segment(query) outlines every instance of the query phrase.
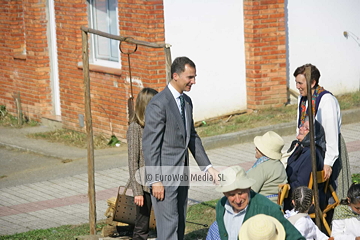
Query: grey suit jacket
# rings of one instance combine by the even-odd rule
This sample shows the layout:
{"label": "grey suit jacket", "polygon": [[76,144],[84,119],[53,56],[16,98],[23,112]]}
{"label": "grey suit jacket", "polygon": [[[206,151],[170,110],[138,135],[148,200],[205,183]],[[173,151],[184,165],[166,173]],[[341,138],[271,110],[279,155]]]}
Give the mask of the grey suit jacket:
{"label": "grey suit jacket", "polygon": [[[158,167],[163,166],[188,166],[188,150],[189,148],[201,170],[204,170],[206,166],[211,164],[206,154],[201,141],[195,130],[193,120],[193,107],[190,97],[185,94],[184,93],[187,130],[186,135],[181,115],[175,100],[171,92],[167,86],[163,91],[155,95],[151,100],[146,108],[145,119],[145,126],[143,134],[143,151],[146,166],[154,166]],[[152,175],[161,173],[161,169],[152,167],[146,169],[147,173]]]}

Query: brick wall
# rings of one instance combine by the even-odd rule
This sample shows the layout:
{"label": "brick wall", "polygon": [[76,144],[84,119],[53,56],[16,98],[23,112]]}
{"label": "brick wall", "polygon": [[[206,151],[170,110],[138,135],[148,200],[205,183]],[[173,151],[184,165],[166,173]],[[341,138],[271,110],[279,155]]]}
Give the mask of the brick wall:
{"label": "brick wall", "polygon": [[2,34],[0,41],[0,53],[2,57],[0,71],[0,104],[6,106],[9,112],[15,115],[16,111],[14,96],[19,93],[21,100],[23,113],[27,118],[38,120],[40,117],[51,109],[51,90],[49,87],[49,61],[47,49],[45,0],[41,1],[30,0],[26,1],[16,0],[18,1],[0,1],[1,6],[0,31]]}
{"label": "brick wall", "polygon": [[247,102],[249,109],[259,109],[267,107],[278,107],[284,105],[287,101],[286,62],[285,10],[285,5],[284,0],[244,0],[244,27],[245,35],[246,69]]}
{"label": "brick wall", "polygon": [[[1,0],[0,30],[3,36],[0,40],[0,53],[3,57],[0,69],[0,104],[6,105],[10,112],[15,113],[16,109],[13,97],[15,93],[20,92],[24,114],[33,119],[39,120],[44,116],[53,115],[51,96],[49,57],[47,34],[46,0],[10,1]],[[246,56],[246,78],[248,98],[248,108],[255,109],[271,106],[275,107],[283,105],[287,101],[286,86],[286,53],[284,0],[244,0],[244,20]],[[78,114],[84,114],[84,93],[83,73],[78,63],[82,61],[81,40],[80,26],[87,26],[88,20],[86,0],[55,0],[55,9],[59,72],[61,113],[62,120],[64,127],[81,131],[86,131],[79,126]],[[122,71],[118,73],[95,71],[90,71],[93,125],[95,134],[102,133],[108,136],[113,132],[121,139],[125,138],[128,120],[127,101],[130,96],[130,87],[127,54],[121,54]],[[118,0],[120,35],[126,37],[132,37],[138,40],[153,42],[164,42],[164,17],[162,0]],[[138,46],[138,50],[131,55],[131,63],[134,95],[136,96],[142,87],[152,87],[161,91],[166,84],[165,57],[163,49],[156,49],[142,46]],[[124,44],[124,50],[133,49],[134,46]],[[23,50],[26,50],[26,55],[22,55]]]}
{"label": "brick wall", "polygon": [[[137,40],[150,42],[161,43],[165,42],[164,25],[163,0],[158,0],[151,1],[149,0],[136,0],[132,1],[126,0],[119,0],[119,9],[120,35],[124,37],[132,37]],[[143,87],[152,87],[160,92],[166,85],[165,60],[164,49],[152,48],[139,45],[135,53],[130,54],[131,72],[133,83],[133,90],[135,97]],[[128,55],[122,54],[122,86],[117,89],[123,93],[121,104],[122,109],[121,116],[114,121],[115,126],[128,122],[127,113],[127,101],[131,94],[129,78]],[[134,50],[134,46],[126,43],[121,45],[124,52],[130,52]]]}
{"label": "brick wall", "polygon": [[[82,69],[77,68],[78,63],[82,61],[80,26],[88,26],[86,2],[82,0],[65,2],[61,1],[56,2],[56,15],[58,43],[60,78],[62,120],[66,128],[84,131],[84,128],[80,128],[78,118],[79,113],[85,115],[83,75]],[[127,107],[128,99],[131,95],[129,79],[128,62],[128,54],[122,54],[121,59],[122,71],[120,75],[90,70],[92,119],[95,134],[104,133],[106,137],[113,133],[120,139],[125,140],[128,123],[128,111]],[[153,42],[164,42],[163,9],[162,1],[138,1],[118,0],[120,35],[124,37],[131,37],[138,40]],[[163,49],[155,49],[139,46],[137,51],[130,55],[131,68],[133,83],[133,89],[134,97],[144,87],[152,87],[158,90],[165,85],[165,61]],[[126,52],[131,51],[135,47],[123,42],[122,49]]]}
{"label": "brick wall", "polygon": [[[11,114],[16,114],[16,108],[13,96],[16,92],[20,92],[24,114],[32,119],[40,121],[42,117],[54,117],[51,95],[49,51],[47,35],[48,21],[46,11],[46,0],[9,1],[1,0],[0,30],[4,37],[0,38],[0,53],[3,57],[0,69],[0,105],[5,105]],[[80,127],[78,118],[79,114],[85,115],[83,70],[79,65],[82,61],[82,55],[81,26],[88,26],[87,0],[54,0],[55,10],[60,90],[61,118],[64,127],[85,132],[85,128]],[[122,54],[121,59],[122,71],[90,70],[93,126],[95,134],[102,133],[109,137],[113,133],[120,139],[125,140],[128,121],[127,102],[130,95],[130,87],[127,54]],[[120,35],[144,41],[160,43],[164,41],[163,1],[129,0],[118,0]],[[132,78],[134,82],[133,88],[135,97],[142,87],[152,87],[160,91],[166,85],[165,58],[164,50],[140,46],[137,51],[131,55]],[[124,49],[133,47],[124,45]],[[20,54],[24,51],[26,55]]]}

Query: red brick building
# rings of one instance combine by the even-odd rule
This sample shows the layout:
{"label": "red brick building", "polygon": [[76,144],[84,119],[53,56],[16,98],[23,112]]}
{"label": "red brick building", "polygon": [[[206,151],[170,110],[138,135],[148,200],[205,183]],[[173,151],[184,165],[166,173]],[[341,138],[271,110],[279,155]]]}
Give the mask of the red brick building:
{"label": "red brick building", "polygon": [[[85,26],[125,37],[132,37],[137,40],[158,43],[165,43],[164,22],[164,6],[162,0],[74,0],[70,1],[58,0],[1,0],[0,29],[2,35],[0,42],[0,53],[2,57],[0,67],[0,105],[5,105],[9,113],[16,114],[17,108],[14,98],[19,92],[23,114],[29,118],[39,121],[45,118],[61,121],[64,128],[84,131],[82,124],[82,117],[85,113],[84,98],[84,84],[82,66],[82,44],[80,27]],[[286,86],[286,78],[285,17],[283,0],[260,1],[256,0],[243,0],[244,4],[246,75],[248,108],[254,109],[272,106],[281,106],[287,101]],[[127,55],[119,52],[118,47],[120,43],[88,34],[92,37],[89,44],[92,112],[94,132],[99,133],[111,134],[111,128],[120,139],[124,139],[128,123],[127,112],[127,101],[130,95],[130,87]],[[166,85],[165,55],[163,49],[139,46],[135,54],[131,54],[131,65],[135,96],[142,87],[151,87],[160,90]],[[127,46],[131,49],[135,46]]]}

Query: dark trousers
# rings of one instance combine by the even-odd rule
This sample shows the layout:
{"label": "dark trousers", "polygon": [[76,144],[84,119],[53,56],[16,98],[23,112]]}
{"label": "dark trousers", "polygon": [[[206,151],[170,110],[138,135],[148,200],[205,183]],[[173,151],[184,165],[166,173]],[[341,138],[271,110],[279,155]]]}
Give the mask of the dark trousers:
{"label": "dark trousers", "polygon": [[149,193],[145,192],[144,193],[144,204],[142,207],[136,206],[136,219],[135,226],[133,231],[133,235],[132,239],[135,240],[145,240],[148,238],[149,230],[149,226],[151,210],[152,205],[151,201],[151,197]]}

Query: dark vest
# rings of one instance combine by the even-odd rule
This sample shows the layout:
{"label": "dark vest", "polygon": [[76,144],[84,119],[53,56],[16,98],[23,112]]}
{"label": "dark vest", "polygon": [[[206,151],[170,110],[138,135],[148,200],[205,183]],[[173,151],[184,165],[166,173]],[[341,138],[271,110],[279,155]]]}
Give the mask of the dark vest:
{"label": "dark vest", "polygon": [[[318,97],[316,98],[315,105],[315,111],[314,116],[316,116],[321,99],[325,93],[326,95],[327,93],[332,94],[332,93],[326,90],[324,90],[324,91],[320,93]],[[301,115],[301,105],[302,101],[307,101],[307,97],[306,96],[302,96],[304,97],[301,97],[300,102],[298,107],[299,115],[300,117]],[[299,116],[298,123],[298,125],[296,126],[300,127],[300,121],[301,121]],[[309,110],[307,107],[307,115],[309,115]]]}

